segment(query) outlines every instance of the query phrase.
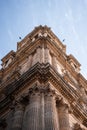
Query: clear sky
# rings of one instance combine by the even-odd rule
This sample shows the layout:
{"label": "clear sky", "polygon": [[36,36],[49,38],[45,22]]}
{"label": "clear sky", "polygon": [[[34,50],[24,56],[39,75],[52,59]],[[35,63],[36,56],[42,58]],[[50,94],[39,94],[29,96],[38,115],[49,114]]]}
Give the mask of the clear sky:
{"label": "clear sky", "polygon": [[73,54],[78,60],[81,64],[81,72],[85,77],[87,80],[87,0],[0,0],[0,59],[1,59],[11,50],[15,50],[16,52],[16,47],[17,43],[19,40],[19,36],[21,36],[23,38],[34,29],[35,26],[42,25],[46,25],[50,27],[51,27],[52,31],[56,34],[61,41],[64,39],[65,39],[64,45],[65,43],[67,47],[67,54]]}

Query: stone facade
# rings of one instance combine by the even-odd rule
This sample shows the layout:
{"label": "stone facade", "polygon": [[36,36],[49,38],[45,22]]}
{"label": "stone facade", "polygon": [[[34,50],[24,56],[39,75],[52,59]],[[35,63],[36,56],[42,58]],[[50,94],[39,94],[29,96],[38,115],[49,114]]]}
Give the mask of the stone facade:
{"label": "stone facade", "polygon": [[21,41],[17,43],[17,52],[12,51],[7,54],[2,60],[2,67],[0,71],[0,130],[87,130],[87,80],[81,75],[80,70],[80,63],[76,60],[74,56],[66,54],[66,46],[62,44],[62,43],[57,37],[51,30],[51,29],[46,26],[37,27]]}

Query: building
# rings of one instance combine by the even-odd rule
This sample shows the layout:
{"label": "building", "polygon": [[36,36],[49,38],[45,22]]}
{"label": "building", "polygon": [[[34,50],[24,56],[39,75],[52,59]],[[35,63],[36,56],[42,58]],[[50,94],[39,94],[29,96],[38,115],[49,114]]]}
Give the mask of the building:
{"label": "building", "polygon": [[66,46],[62,44],[62,43],[57,37],[51,30],[51,29],[46,26],[37,27],[21,41],[17,43],[17,52],[12,51],[7,54],[2,60],[2,68],[0,71],[0,130],[87,130],[87,81],[80,72],[80,64],[77,60],[73,55],[66,55]]}

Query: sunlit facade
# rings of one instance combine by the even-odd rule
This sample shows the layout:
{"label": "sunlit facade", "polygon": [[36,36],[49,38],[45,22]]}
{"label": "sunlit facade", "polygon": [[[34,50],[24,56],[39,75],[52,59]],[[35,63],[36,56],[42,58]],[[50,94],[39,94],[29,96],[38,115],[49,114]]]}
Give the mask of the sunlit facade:
{"label": "sunlit facade", "polygon": [[48,26],[38,26],[30,33],[23,39],[17,43],[17,52],[11,51],[2,59],[2,67],[0,71],[0,130],[87,130],[87,81],[80,72],[80,64],[77,60],[73,55],[66,55],[66,47],[57,37],[51,30]]}

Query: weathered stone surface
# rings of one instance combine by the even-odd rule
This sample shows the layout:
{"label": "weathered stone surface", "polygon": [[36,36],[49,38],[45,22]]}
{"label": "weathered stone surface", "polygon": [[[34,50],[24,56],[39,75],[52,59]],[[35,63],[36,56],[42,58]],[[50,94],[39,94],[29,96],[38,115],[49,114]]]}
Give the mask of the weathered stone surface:
{"label": "weathered stone surface", "polygon": [[[6,125],[4,126],[2,122],[0,125],[0,129],[7,130],[69,130],[73,129],[73,125],[77,122],[81,127],[77,129],[87,130],[87,110],[86,105],[87,107],[86,98],[87,81],[80,73],[80,63],[71,55],[68,56],[66,53],[66,46],[61,43],[61,42],[50,29],[46,25],[37,27],[28,35],[21,41],[18,44],[17,51],[8,53],[2,60],[2,66],[7,65],[0,70],[0,80],[1,78],[0,87],[0,93],[1,97],[0,104],[0,119],[6,119]],[[68,108],[66,103],[63,103],[67,102],[71,108],[71,114],[68,113]],[[57,103],[54,97],[59,96]],[[13,100],[21,102],[18,102],[13,103]],[[13,60],[10,62],[11,55]],[[10,110],[9,108],[10,104],[12,106]],[[74,120],[72,122],[71,118],[72,116]],[[21,104],[23,105],[23,110]],[[63,101],[59,100],[64,99]],[[3,96],[4,93],[4,98]]]}
{"label": "weathered stone surface", "polygon": [[13,118],[12,128],[10,129],[15,130],[21,130],[22,128],[23,115],[24,111],[22,104],[18,103],[15,105],[14,117]]}
{"label": "weathered stone surface", "polygon": [[26,108],[24,116],[23,130],[27,129],[28,130],[28,129],[31,130],[40,130],[40,101],[41,97],[40,99],[40,93],[36,92],[38,91],[33,92],[35,91],[30,91],[29,96],[29,103],[27,107]]}
{"label": "weathered stone surface", "polygon": [[44,116],[45,120],[45,130],[58,130],[59,129],[58,126],[58,122],[57,118],[56,114],[57,116],[56,109],[55,96],[54,91],[48,90],[47,91],[47,92],[45,96],[45,112],[44,110],[45,113],[44,114],[45,118]]}
{"label": "weathered stone surface", "polygon": [[59,126],[60,130],[72,130],[70,129],[69,118],[69,113],[68,112],[69,108],[67,104],[65,103],[64,102],[62,98],[59,102],[60,103],[56,105],[58,105],[58,110],[59,122]]}
{"label": "weathered stone surface", "polygon": [[45,63],[50,63],[51,65],[51,56],[49,52],[49,49],[47,48],[45,48]]}

